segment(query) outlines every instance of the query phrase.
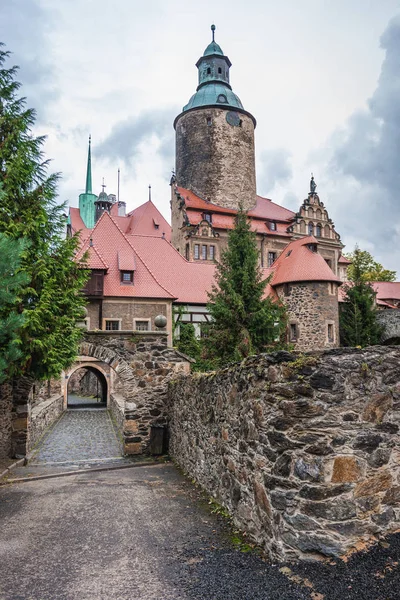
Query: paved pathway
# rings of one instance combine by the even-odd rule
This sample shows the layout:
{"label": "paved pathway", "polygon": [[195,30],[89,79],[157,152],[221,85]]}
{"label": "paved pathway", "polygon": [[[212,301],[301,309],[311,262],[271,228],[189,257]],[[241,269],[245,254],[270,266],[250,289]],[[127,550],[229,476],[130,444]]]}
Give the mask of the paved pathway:
{"label": "paved pathway", "polygon": [[85,405],[88,407],[100,407],[104,405],[101,399],[102,398],[94,397],[81,396],[74,394],[68,394],[68,406],[78,406]]}
{"label": "paved pathway", "polygon": [[30,465],[47,465],[61,463],[65,464],[91,462],[110,460],[121,458],[121,446],[117,437],[107,409],[72,409],[65,412],[60,419],[44,438],[40,445],[39,449]]}
{"label": "paved pathway", "polygon": [[230,530],[211,512],[207,502],[191,484],[170,465],[100,472],[89,471],[81,475],[21,483],[0,487],[0,600],[399,600],[400,581],[398,564],[400,560],[400,535],[390,537],[367,554],[351,557],[348,562],[306,563],[283,565],[267,563],[252,553],[245,554],[232,547]]}

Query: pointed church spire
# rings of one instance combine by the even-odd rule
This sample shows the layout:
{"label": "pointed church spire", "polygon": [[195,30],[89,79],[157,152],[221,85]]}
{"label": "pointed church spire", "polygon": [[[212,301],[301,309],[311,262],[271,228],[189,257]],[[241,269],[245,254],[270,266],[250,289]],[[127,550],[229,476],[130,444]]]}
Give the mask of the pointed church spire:
{"label": "pointed church spire", "polygon": [[92,193],[92,183],[91,162],[91,135],[89,135],[88,157],[87,162],[87,167],[86,184],[85,193]]}

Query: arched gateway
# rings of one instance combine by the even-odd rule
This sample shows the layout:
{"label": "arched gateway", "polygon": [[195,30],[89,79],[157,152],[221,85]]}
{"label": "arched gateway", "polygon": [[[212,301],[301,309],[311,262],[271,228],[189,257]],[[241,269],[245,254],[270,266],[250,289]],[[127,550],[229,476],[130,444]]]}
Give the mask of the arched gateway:
{"label": "arched gateway", "polygon": [[62,390],[65,411],[67,409],[68,395],[68,383],[75,372],[83,367],[100,372],[105,381],[105,398],[107,407],[110,411],[122,435],[125,454],[140,454],[148,451],[152,432],[155,428],[165,425],[167,420],[167,385],[170,378],[176,373],[189,371],[189,360],[183,355],[167,345],[167,332],[143,332],[139,335],[131,332],[115,331],[86,332],[84,341],[81,345],[78,360],[62,375]]}

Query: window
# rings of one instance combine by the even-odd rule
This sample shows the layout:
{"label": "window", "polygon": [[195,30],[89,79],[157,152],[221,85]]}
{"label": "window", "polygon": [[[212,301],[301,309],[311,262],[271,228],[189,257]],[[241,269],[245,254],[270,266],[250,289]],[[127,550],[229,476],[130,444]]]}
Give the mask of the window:
{"label": "window", "polygon": [[115,331],[120,329],[120,321],[118,320],[113,320],[109,319],[111,320],[105,320],[105,330],[108,331]]}
{"label": "window", "polygon": [[328,284],[329,294],[334,295],[335,295],[335,286],[333,282],[329,282]]}
{"label": "window", "polygon": [[308,233],[311,237],[314,233],[314,228],[313,223],[310,222],[308,225]]}
{"label": "window", "polygon": [[273,252],[269,251],[268,254],[268,267],[271,267],[274,262],[275,262],[276,258],[276,252]]}
{"label": "window", "polygon": [[325,261],[330,268],[332,268],[332,263],[330,259],[325,259]]}
{"label": "window", "polygon": [[207,126],[211,126],[212,125],[212,121],[211,117],[207,117]]}
{"label": "window", "polygon": [[201,258],[204,260],[208,259],[207,258],[207,245],[202,245],[202,251]]}
{"label": "window", "polygon": [[209,68],[211,67],[207,68],[207,75],[210,75],[211,73],[211,68]]}
{"label": "window", "polygon": [[222,69],[220,66],[218,69],[218,74],[222,74]]}
{"label": "window", "polygon": [[128,284],[133,283],[133,271],[121,271],[121,282],[125,284]]}
{"label": "window", "polygon": [[185,254],[186,260],[188,260],[189,262],[190,256],[190,248],[189,244],[186,244],[185,250]]}
{"label": "window", "polygon": [[317,224],[316,227],[316,237],[321,237],[321,225]]}
{"label": "window", "polygon": [[194,247],[194,258],[195,260],[199,260],[200,256],[200,246],[199,244],[195,244]]}
{"label": "window", "polygon": [[291,342],[295,342],[297,339],[297,326],[295,323],[291,323],[289,327],[289,341]]}
{"label": "window", "polygon": [[219,94],[217,100],[218,103],[227,103],[227,97],[223,94]]}
{"label": "window", "polygon": [[317,253],[317,245],[315,244],[308,244],[308,249],[313,252],[316,253]]}
{"label": "window", "polygon": [[328,341],[330,342],[334,342],[334,325],[332,324],[328,324]]}
{"label": "window", "polygon": [[135,329],[138,331],[149,331],[149,321],[147,320],[135,320]]}
{"label": "window", "polygon": [[212,223],[212,215],[209,213],[203,213],[203,220],[205,220],[209,223]]}
{"label": "window", "polygon": [[290,294],[290,287],[288,283],[285,283],[283,287],[284,293],[285,296],[289,296]]}
{"label": "window", "polygon": [[214,260],[215,258],[215,247],[214,245],[210,245],[209,248],[209,260]]}
{"label": "window", "polygon": [[272,231],[276,231],[277,229],[277,227],[276,222],[270,222],[269,225],[269,229]]}

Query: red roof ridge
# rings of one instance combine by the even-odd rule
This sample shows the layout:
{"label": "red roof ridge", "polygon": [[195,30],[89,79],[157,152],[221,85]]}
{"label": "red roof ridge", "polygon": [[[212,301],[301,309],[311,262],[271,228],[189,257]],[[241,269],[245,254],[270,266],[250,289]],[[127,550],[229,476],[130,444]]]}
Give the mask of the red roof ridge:
{"label": "red roof ridge", "polygon": [[82,260],[83,255],[86,251],[93,252],[96,254],[100,261],[103,265],[105,269],[109,268],[104,258],[94,245],[90,245],[90,240],[91,239],[87,238],[76,255],[77,260]]}
{"label": "red roof ridge", "polygon": [[[140,254],[137,250],[131,243],[128,238],[122,231],[109,213],[103,213],[108,215],[111,220],[129,245],[136,254],[143,264],[147,270],[151,275],[159,286],[163,289],[173,298],[175,298],[175,297],[166,287],[162,285],[155,275],[144,260]],[[103,218],[103,214],[102,217],[100,218]]]}

